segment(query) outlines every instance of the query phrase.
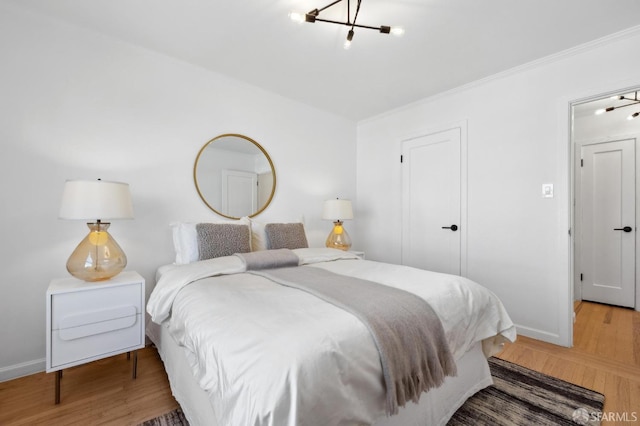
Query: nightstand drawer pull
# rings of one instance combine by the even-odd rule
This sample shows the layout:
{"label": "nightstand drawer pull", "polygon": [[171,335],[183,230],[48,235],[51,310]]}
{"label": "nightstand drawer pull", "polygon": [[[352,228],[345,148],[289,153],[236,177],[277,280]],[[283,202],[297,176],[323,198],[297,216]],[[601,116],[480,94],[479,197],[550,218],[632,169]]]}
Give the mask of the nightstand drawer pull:
{"label": "nightstand drawer pull", "polygon": [[137,310],[135,306],[131,305],[122,306],[95,311],[89,311],[65,316],[60,319],[59,326],[60,330],[96,323],[98,323],[125,317],[134,316],[137,314]]}
{"label": "nightstand drawer pull", "polygon": [[131,315],[133,316],[124,317],[100,322],[82,325],[80,326],[62,329],[57,332],[61,340],[68,341],[95,335],[105,333],[112,332],[118,330],[129,328],[135,325],[137,320],[137,315]]}

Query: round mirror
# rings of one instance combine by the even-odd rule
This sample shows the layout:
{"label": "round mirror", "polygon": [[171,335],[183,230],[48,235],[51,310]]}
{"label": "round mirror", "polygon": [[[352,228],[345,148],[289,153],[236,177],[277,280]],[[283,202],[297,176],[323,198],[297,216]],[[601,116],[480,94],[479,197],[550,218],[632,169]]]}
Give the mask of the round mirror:
{"label": "round mirror", "polygon": [[275,169],[269,156],[262,146],[250,138],[239,134],[224,134],[214,138],[206,143],[200,150],[196,158],[194,169],[194,179],[197,191],[206,205],[219,215],[233,219],[238,219],[244,216],[255,216],[265,209],[271,201],[275,191],[276,183]]}

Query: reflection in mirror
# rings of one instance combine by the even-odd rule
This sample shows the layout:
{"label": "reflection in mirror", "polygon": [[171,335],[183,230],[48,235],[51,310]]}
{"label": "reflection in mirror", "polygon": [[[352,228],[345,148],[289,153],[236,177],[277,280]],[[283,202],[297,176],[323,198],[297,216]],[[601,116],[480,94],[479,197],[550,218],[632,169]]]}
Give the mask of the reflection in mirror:
{"label": "reflection in mirror", "polygon": [[275,171],[271,159],[265,150],[256,142],[250,138],[237,134],[223,134],[209,141],[202,147],[197,156],[194,167],[194,179],[197,191],[206,205],[219,215],[236,220],[244,216],[251,217],[257,215],[267,207],[271,200],[275,191],[276,181]]}

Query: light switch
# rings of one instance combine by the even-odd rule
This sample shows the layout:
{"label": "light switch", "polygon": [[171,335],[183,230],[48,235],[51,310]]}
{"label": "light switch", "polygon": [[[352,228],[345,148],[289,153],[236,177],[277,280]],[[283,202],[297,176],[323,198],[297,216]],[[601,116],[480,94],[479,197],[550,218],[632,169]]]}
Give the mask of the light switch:
{"label": "light switch", "polygon": [[542,196],[545,198],[553,198],[553,184],[543,184],[542,187]]}

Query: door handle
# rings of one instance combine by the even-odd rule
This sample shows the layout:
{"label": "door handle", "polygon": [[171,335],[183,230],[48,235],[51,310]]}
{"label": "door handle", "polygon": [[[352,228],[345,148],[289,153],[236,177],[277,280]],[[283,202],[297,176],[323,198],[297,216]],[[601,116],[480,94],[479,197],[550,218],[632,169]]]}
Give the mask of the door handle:
{"label": "door handle", "polygon": [[632,231],[632,227],[628,226],[626,226],[622,228],[614,228],[615,231],[619,231],[630,232]]}
{"label": "door handle", "polygon": [[458,226],[454,224],[453,225],[446,227],[442,227],[442,229],[449,229],[454,232],[458,230]]}

